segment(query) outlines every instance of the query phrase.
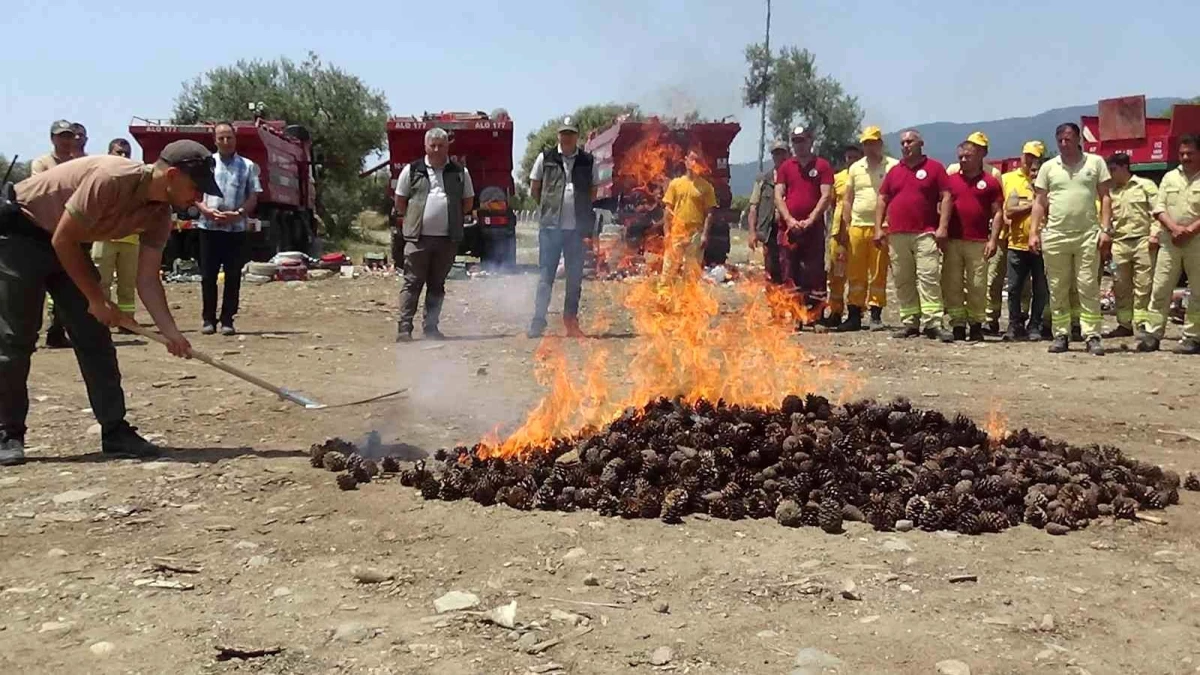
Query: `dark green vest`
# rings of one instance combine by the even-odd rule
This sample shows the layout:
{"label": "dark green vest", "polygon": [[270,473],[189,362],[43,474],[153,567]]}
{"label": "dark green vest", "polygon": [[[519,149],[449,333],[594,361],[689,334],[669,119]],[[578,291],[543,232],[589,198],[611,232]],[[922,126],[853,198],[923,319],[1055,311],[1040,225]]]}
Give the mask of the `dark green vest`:
{"label": "dark green vest", "polygon": [[776,217],[774,173],[770,171],[762,173],[759,177],[760,187],[760,198],[757,207],[757,217],[756,228],[762,238],[768,241],[773,241],[776,233],[777,221]]}
{"label": "dark green vest", "polygon": [[[403,235],[405,240],[417,241],[422,234],[424,210],[431,186],[430,170],[423,157],[409,164],[410,193],[403,223]],[[444,166],[443,175],[444,185],[447,198],[448,228],[450,239],[456,242],[462,241],[463,235],[464,214],[462,208],[465,182],[463,169],[453,162],[449,162]]]}
{"label": "dark green vest", "polygon": [[[568,179],[562,154],[556,148],[544,151],[541,194],[539,209],[539,222],[542,227],[559,227],[561,223],[561,212]],[[582,150],[578,149],[569,181],[574,185],[575,202],[574,206],[576,229],[589,232],[593,226],[594,214],[591,201],[591,195],[594,157]]]}

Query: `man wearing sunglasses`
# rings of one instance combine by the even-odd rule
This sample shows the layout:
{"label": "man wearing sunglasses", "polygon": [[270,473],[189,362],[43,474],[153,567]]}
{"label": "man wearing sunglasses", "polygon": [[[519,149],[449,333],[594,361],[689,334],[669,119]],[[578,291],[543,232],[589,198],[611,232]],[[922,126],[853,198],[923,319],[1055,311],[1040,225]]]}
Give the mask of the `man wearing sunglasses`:
{"label": "man wearing sunglasses", "polygon": [[0,466],[24,462],[25,423],[29,405],[27,384],[44,295],[48,292],[54,297],[75,343],[75,351],[94,415],[102,428],[102,451],[106,456],[142,458],[156,455],[157,448],[137,434],[127,421],[120,374],[109,328],[127,324],[132,320],[103,292],[96,269],[81,246],[91,242],[119,239],[135,233],[140,234],[137,280],[138,293],[173,355],[186,358],[191,356],[191,346],[175,325],[159,274],[163,249],[171,230],[171,207],[187,208],[205,193],[221,194],[214,177],[212,153],[195,141],[183,140],[168,144],[152,167],[123,157],[105,155],[78,158],[0,191]]}

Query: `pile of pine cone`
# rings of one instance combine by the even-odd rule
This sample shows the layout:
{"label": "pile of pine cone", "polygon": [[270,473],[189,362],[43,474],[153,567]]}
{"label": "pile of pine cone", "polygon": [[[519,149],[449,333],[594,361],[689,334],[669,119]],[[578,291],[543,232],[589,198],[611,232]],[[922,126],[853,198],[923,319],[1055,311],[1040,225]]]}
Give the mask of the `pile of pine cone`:
{"label": "pile of pine cone", "polygon": [[[1023,522],[1061,532],[1082,528],[1099,515],[1133,520],[1141,509],[1161,509],[1179,502],[1179,487],[1200,491],[1200,479],[1190,473],[1183,482],[1177,473],[1125,457],[1116,447],[1075,447],[1022,430],[994,440],[964,415],[948,419],[937,411],[915,409],[903,398],[885,404],[867,400],[836,407],[822,396],[786,397],[778,411],[661,399],[627,412],[602,430],[592,430],[521,459],[480,459],[477,447],[438,451],[433,469],[420,462],[398,474],[401,484],[419,489],[425,499],[471,499],[485,506],[500,503],[519,510],[557,510],[594,509],[603,515],[679,522],[687,514],[704,513],[727,519],[774,517],[785,526],[815,525],[830,533],[841,532],[844,519],[864,521],[881,531],[890,531],[903,519],[924,530],[952,530],[967,534],[994,533]],[[341,471],[341,463],[328,461],[347,450],[322,446],[322,457],[314,445],[314,464]],[[367,472],[365,459],[348,474],[359,483]]]}
{"label": "pile of pine cone", "polygon": [[399,458],[392,456],[385,457],[380,461],[363,457],[354,444],[339,438],[332,438],[310,447],[310,463],[315,468],[321,468],[337,473],[336,484],[342,490],[355,490],[359,484],[364,484],[383,474],[392,474],[400,472]]}

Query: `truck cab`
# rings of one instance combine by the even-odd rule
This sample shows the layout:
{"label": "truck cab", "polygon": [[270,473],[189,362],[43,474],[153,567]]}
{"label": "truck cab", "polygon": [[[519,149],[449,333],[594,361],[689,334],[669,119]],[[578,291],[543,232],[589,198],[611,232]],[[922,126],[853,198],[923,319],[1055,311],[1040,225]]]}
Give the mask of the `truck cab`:
{"label": "truck cab", "polygon": [[[516,218],[510,203],[514,192],[513,169],[513,123],[506,111],[498,110],[490,114],[482,112],[452,112],[426,113],[420,116],[394,117],[387,121],[387,133],[390,176],[389,189],[393,195],[403,167],[424,156],[424,135],[432,128],[442,128],[450,135],[450,159],[465,167],[470,174],[476,195],[473,212],[466,217],[464,237],[458,254],[478,257],[486,270],[515,270],[516,250]],[[390,220],[392,236],[392,256],[398,266],[403,261],[403,239],[400,233],[404,214],[395,213],[394,208]]]}

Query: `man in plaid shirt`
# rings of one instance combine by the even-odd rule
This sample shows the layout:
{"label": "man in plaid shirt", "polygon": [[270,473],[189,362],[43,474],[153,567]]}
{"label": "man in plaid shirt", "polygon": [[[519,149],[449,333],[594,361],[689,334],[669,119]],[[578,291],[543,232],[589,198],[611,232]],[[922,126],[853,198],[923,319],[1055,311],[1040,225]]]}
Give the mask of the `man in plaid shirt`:
{"label": "man in plaid shirt", "polygon": [[238,310],[242,269],[245,263],[247,244],[246,217],[253,213],[262,190],[259,180],[259,170],[255,163],[236,153],[236,135],[231,123],[221,122],[214,127],[215,143],[219,152],[214,174],[224,197],[207,196],[197,205],[201,213],[199,222],[200,262],[202,281],[202,333],[209,336],[217,331],[217,289],[218,277],[223,267],[225,273],[224,290],[219,321],[222,335],[230,336],[236,334],[232,321]]}

